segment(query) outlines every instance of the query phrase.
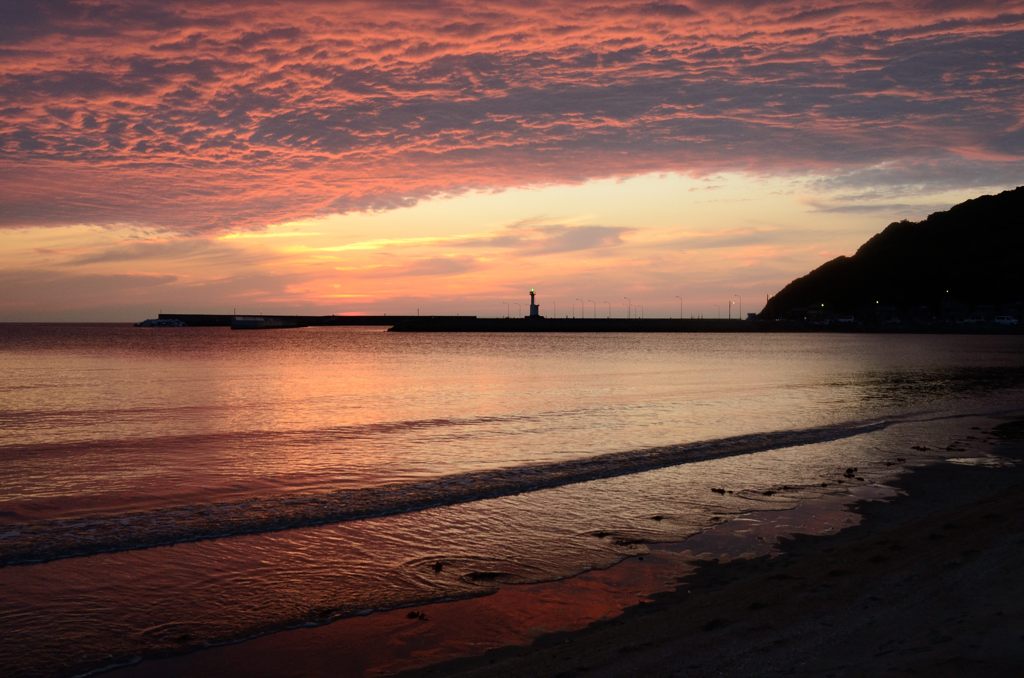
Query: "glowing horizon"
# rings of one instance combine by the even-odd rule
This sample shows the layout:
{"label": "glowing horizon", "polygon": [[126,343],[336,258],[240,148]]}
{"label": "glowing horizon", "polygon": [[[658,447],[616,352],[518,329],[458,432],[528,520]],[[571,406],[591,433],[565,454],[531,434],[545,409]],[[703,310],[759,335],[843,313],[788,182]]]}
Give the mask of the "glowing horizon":
{"label": "glowing horizon", "polygon": [[80,1],[49,13],[30,6],[12,12],[0,78],[0,238],[0,320],[135,320],[158,312],[431,313],[501,315],[535,287],[545,315],[585,300],[588,311],[634,299],[651,315],[678,315],[712,315],[736,295],[748,312],[760,309],[764,296],[834,256],[849,253],[892,220],[920,218],[968,198],[1014,187],[1024,175],[1024,2],[866,4],[746,2],[466,3],[454,1],[424,5],[350,2],[215,6]]}

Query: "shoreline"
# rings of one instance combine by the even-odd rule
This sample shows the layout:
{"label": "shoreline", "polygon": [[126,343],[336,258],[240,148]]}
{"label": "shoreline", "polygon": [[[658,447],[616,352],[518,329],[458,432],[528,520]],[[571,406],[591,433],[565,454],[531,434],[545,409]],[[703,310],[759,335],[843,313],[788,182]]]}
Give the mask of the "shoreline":
{"label": "shoreline", "polygon": [[[694,675],[764,673],[768,656],[783,674],[804,666],[800,646],[827,617],[833,619],[829,638],[820,638],[802,651],[820,654],[820,646],[836,644],[836,628],[852,628],[870,612],[880,616],[893,596],[892,577],[928,578],[946,573],[941,564],[960,557],[961,550],[988,554],[989,544],[959,546],[962,540],[1005,530],[1023,555],[1021,518],[1008,522],[983,517],[1007,513],[1024,517],[1024,467],[971,467],[946,462],[910,469],[887,485],[857,484],[789,510],[756,512],[721,523],[682,542],[654,544],[642,556],[631,557],[611,567],[548,583],[504,587],[489,595],[341,619],[325,625],[283,631],[190,654],[152,658],[114,673],[151,676],[242,671],[250,675],[388,675],[403,671],[419,676],[590,673],[613,675],[646,671],[664,675],[668,666]],[[1021,436],[991,445],[979,440],[975,451],[1024,458]],[[966,535],[943,527],[987,502],[1006,506],[976,515]],[[852,638],[844,642],[858,655],[875,641]],[[1024,600],[1024,592],[1003,581],[1011,600]],[[1024,620],[1024,608],[1017,606],[1006,619]],[[864,613],[851,613],[853,604],[866,604]],[[828,672],[829,666],[811,666],[811,673]],[[954,550],[944,555],[934,550],[943,544]],[[888,582],[886,591],[877,591],[879,578]],[[1019,650],[1012,660],[1024,666]],[[1024,565],[1024,556],[1017,556],[1014,566]]]}
{"label": "shoreline", "polygon": [[675,591],[659,593],[614,618],[596,622],[581,630],[542,635],[530,646],[509,647],[409,671],[402,676],[631,675],[871,675],[905,673],[932,675],[1018,675],[1024,664],[1024,514],[1024,422],[1019,420],[1003,425],[1008,434],[992,451],[1014,463],[1005,467],[965,466],[947,462],[916,468],[895,482],[903,494],[889,501],[859,501],[850,509],[860,517],[860,523],[830,535],[783,537],[779,544],[780,555],[727,561],[701,560],[692,574],[682,577]]}

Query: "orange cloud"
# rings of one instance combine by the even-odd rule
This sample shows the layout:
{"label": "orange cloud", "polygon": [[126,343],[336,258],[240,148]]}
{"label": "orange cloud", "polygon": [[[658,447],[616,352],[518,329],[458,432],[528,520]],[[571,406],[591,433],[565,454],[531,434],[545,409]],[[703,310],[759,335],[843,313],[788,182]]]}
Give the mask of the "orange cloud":
{"label": "orange cloud", "polygon": [[401,207],[427,196],[666,171],[700,174],[726,170],[847,172],[898,160],[909,173],[908,186],[921,185],[913,175],[937,182],[1002,183],[1022,170],[1024,2],[760,2],[753,0],[670,2],[408,2],[236,3],[93,2],[84,0],[44,8],[45,3],[14,7],[6,12],[0,81],[0,225],[13,226],[85,223],[129,224],[188,234],[249,230],[326,213]]}

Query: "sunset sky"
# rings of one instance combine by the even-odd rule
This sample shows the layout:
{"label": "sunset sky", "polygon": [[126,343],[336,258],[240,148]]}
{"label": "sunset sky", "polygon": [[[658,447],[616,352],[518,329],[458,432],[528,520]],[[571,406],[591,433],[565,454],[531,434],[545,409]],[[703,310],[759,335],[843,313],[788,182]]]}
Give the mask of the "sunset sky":
{"label": "sunset sky", "polygon": [[492,316],[524,312],[533,286],[545,315],[578,313],[624,315],[627,297],[650,317],[679,314],[725,315],[730,299],[757,312],[768,294],[838,254],[847,254],[892,220],[921,217],[968,198],[1024,184],[1024,1],[689,0],[684,3],[603,1],[184,2],[2,2],[0,17],[0,320],[137,320],[163,312],[458,313]]}

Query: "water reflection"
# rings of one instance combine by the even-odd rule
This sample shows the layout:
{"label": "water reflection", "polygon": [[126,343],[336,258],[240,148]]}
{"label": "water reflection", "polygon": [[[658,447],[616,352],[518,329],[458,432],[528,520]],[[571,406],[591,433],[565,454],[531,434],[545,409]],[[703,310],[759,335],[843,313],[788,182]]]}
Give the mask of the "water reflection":
{"label": "water reflection", "polygon": [[[283,501],[348,488],[369,490],[400,481],[427,481],[667,445],[884,418],[895,424],[847,439],[775,449],[396,516],[0,569],[5,605],[1,612],[0,664],[30,671],[92,667],[114,659],[200,646],[377,609],[490,591],[504,583],[557,579],[643,553],[651,542],[682,539],[739,512],[790,509],[810,495],[886,481],[907,465],[943,455],[964,412],[991,412],[1020,402],[1024,362],[1021,337],[818,335],[417,335],[320,328],[281,332],[233,333],[219,328],[148,332],[124,326],[0,326],[0,535],[16,534],[44,521],[89,518],[128,522],[135,511],[208,511],[216,503]],[[985,449],[972,449],[949,456],[984,459]]]}

